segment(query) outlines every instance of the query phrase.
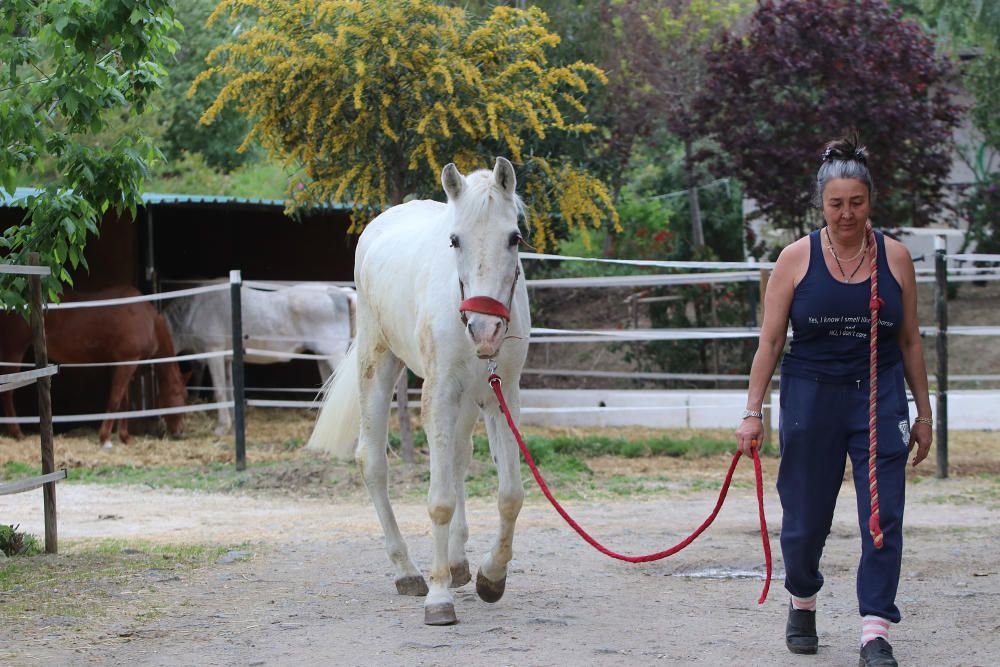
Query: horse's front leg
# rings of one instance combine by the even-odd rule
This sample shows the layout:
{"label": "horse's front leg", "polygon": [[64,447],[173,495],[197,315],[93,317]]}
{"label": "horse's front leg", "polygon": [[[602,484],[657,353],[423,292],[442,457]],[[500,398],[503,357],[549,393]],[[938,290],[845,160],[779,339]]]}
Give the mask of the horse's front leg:
{"label": "horse's front leg", "polygon": [[[507,567],[513,555],[512,546],[515,524],[523,503],[524,492],[520,471],[519,450],[515,439],[495,399],[491,399],[484,413],[491,452],[498,471],[498,504],[500,523],[496,541],[490,551],[481,562],[477,576],[476,587],[479,597],[486,602],[496,602],[501,598],[505,590]],[[520,402],[518,386],[514,383],[505,387],[505,398],[515,424],[519,419]]]}
{"label": "horse's front leg", "polygon": [[465,550],[469,534],[465,508],[465,479],[473,451],[472,432],[479,415],[478,409],[472,401],[464,401],[454,431],[456,508],[450,524],[448,552],[451,579],[450,588],[458,588],[472,580]]}
{"label": "horse's front leg", "polygon": [[[433,551],[429,582],[429,591],[425,600],[425,623],[432,625],[449,625],[457,622],[454,607],[454,599],[449,589],[453,577],[449,561],[449,546],[452,520],[458,503],[457,487],[459,483],[456,450],[455,426],[459,419],[461,401],[458,392],[450,392],[430,379],[426,379],[423,388],[422,418],[430,450],[430,481],[428,493],[428,511],[432,524]],[[467,447],[467,441],[461,445]]]}
{"label": "horse's front leg", "polygon": [[[117,412],[123,403],[128,384],[136,369],[137,365],[112,366],[111,385],[106,411],[110,413]],[[99,440],[107,449],[112,446],[110,438],[115,419],[107,418],[102,423],[99,429]],[[127,443],[127,439],[122,442]]]}

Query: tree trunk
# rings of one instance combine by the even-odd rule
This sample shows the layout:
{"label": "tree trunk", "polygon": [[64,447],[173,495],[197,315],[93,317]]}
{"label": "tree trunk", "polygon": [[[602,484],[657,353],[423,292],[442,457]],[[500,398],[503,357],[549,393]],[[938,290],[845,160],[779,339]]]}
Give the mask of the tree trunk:
{"label": "tree trunk", "polygon": [[688,186],[688,193],[692,230],[692,244],[694,248],[702,248],[705,244],[697,185],[695,182],[692,159],[692,149],[690,141],[685,141],[685,162],[687,174]]}

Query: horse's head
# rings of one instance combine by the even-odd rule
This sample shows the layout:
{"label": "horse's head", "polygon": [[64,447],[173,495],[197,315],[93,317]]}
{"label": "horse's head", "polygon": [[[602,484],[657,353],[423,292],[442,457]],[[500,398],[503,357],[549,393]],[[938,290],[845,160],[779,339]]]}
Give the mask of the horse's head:
{"label": "horse's head", "polygon": [[516,181],[513,165],[504,158],[498,156],[494,169],[476,171],[465,178],[454,164],[447,164],[442,173],[442,184],[447,194],[452,220],[450,243],[455,255],[462,300],[461,315],[477,355],[482,358],[493,357],[498,353],[505,337],[510,316],[509,311],[516,282],[521,274],[517,248],[523,240],[518,225],[518,217],[522,210],[522,203],[515,193]]}

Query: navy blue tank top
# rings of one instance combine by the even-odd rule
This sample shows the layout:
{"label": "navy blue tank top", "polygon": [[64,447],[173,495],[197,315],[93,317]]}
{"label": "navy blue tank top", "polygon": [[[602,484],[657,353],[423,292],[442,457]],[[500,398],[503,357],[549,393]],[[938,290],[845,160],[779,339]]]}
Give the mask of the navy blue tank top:
{"label": "navy blue tank top", "polygon": [[[792,340],[782,362],[782,372],[792,376],[827,382],[853,382],[869,378],[870,312],[870,278],[860,283],[846,284],[835,279],[827,268],[819,230],[810,233],[810,258],[807,272],[795,289],[789,315],[792,326]],[[884,236],[876,230],[879,296],[884,302],[879,311],[878,348],[878,368],[880,373],[902,360],[897,338],[902,322],[902,289],[890,270],[886,256]]]}

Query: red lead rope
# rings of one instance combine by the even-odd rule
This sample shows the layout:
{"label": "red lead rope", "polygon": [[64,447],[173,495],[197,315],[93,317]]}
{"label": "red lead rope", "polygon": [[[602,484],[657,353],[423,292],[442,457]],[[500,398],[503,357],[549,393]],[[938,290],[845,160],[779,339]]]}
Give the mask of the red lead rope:
{"label": "red lead rope", "polygon": [[[681,551],[697,538],[714,520],[721,509],[728,491],[737,464],[741,456],[739,450],[734,454],[716,504],[711,514],[692,534],[676,545],[664,551],[640,556],[630,556],[619,554],[605,547],[592,537],[573,519],[553,496],[541,475],[512,418],[502,393],[500,377],[494,373],[488,378],[516,441],[542,492],[561,516],[582,538],[600,552],[610,557],[632,563],[656,561]],[[754,462],[761,535],[766,564],[766,577],[763,590],[758,600],[758,604],[763,604],[769,590],[772,571],[771,551],[764,513],[762,471],[758,452],[755,447],[752,451]]]}
{"label": "red lead rope", "polygon": [[875,548],[882,549],[884,542],[884,538],[880,527],[876,461],[877,457],[877,387],[878,371],[877,352],[879,309],[884,302],[878,295],[877,247],[875,234],[869,221],[866,225],[866,232],[870,248],[870,282],[871,286],[869,307],[871,318],[870,328],[869,407],[869,465],[870,507],[869,529]]}

